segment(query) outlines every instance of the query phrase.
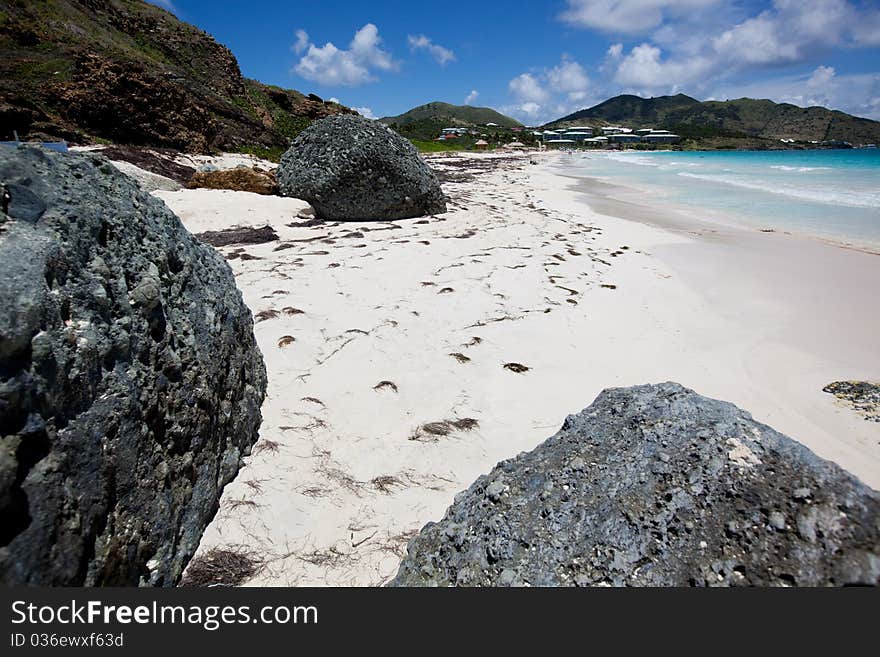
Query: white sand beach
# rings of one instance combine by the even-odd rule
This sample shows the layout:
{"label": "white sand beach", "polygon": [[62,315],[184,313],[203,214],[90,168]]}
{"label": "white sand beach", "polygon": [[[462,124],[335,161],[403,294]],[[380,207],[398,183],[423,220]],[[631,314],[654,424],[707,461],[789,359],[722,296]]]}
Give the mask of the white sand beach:
{"label": "white sand beach", "polygon": [[302,201],[226,190],[155,191],[194,233],[238,226],[273,226],[281,240],[264,244],[223,247],[245,300],[255,314],[255,332],[267,366],[269,383],[259,440],[235,481],[226,488],[218,515],[203,536],[200,554],[214,547],[245,546],[266,560],[252,585],[379,585],[394,575],[409,538],[427,522],[439,520],[456,494],[501,460],[532,449],[558,429],[567,414],[586,408],[603,388],[671,380],[736,405],[880,488],[880,423],[867,421],[821,388],[834,380],[880,380],[880,312],[873,300],[880,283],[880,256],[790,235],[709,224],[679,212],[654,208],[635,190],[616,200],[583,194],[583,183],[566,176],[563,155],[484,154],[433,157],[430,163],[444,175],[450,211],[436,217],[389,222],[315,223],[297,215],[308,206]]}

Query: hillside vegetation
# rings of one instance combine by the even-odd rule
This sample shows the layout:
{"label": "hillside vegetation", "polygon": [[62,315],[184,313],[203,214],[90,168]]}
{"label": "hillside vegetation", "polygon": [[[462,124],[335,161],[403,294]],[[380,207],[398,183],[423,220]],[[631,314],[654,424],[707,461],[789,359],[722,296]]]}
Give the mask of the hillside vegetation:
{"label": "hillside vegetation", "polygon": [[73,142],[108,141],[140,145],[162,146],[191,151],[282,148],[315,118],[350,110],[334,103],[244,78],[231,51],[203,30],[183,22],[165,10],[138,0],[0,0],[0,138],[9,139],[16,130],[21,138],[64,138]]}
{"label": "hillside vegetation", "polygon": [[783,139],[804,142],[829,142],[846,141],[855,145],[880,142],[880,122],[820,107],[802,108],[791,104],[745,98],[727,101],[700,101],[682,94],[647,99],[631,95],[620,95],[590,108],[579,111],[552,122],[546,127],[554,128],[586,123],[595,126],[617,124],[633,128],[653,127],[669,129],[692,141],[711,141],[720,147],[725,144],[754,146],[764,140],[778,142]]}
{"label": "hillside vegetation", "polygon": [[509,128],[522,126],[521,123],[488,107],[476,107],[465,105],[453,105],[442,102],[432,102],[414,108],[400,115],[379,119],[384,123],[395,126],[404,126],[414,123],[429,121],[444,124],[443,127],[461,127],[484,126],[488,123],[495,123],[500,126]]}

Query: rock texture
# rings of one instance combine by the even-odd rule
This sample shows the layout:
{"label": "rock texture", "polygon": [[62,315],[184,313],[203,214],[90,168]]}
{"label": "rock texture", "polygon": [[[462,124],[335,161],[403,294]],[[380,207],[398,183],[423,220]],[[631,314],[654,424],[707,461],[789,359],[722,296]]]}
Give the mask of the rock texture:
{"label": "rock texture", "polygon": [[282,158],[276,175],[283,194],[308,201],[314,207],[319,218],[335,220],[399,219],[446,212],[446,205],[438,180],[421,158],[413,145],[385,125],[359,116],[340,115],[317,121],[299,135]]}
{"label": "rock texture", "polygon": [[863,381],[837,381],[829,384],[823,388],[823,392],[833,394],[836,398],[850,406],[867,421],[880,422],[880,384]]}
{"label": "rock texture", "polygon": [[880,495],[832,463],[820,459],[800,444],[753,420],[749,414],[728,403],[707,399],[675,383],[605,390],[588,409],[567,418],[561,430],[535,450],[501,463],[458,496],[441,522],[428,524],[411,542],[393,586],[442,585],[487,586],[506,585],[668,585],[677,586],[877,584],[880,577]]}
{"label": "rock texture", "polygon": [[14,130],[24,139],[61,138],[78,143],[92,143],[97,136],[117,143],[166,147],[191,152],[253,148],[280,152],[312,119],[350,110],[338,104],[244,78],[232,52],[198,27],[180,21],[172,13],[142,0],[53,0],[49,2],[22,2],[18,0],[0,0],[0,139],[11,139]]}
{"label": "rock texture", "polygon": [[274,195],[278,193],[278,187],[273,173],[255,167],[251,168],[239,167],[234,169],[213,171],[199,171],[193,175],[187,185],[189,189],[202,188],[250,192],[265,195]]}
{"label": "rock texture", "polygon": [[266,383],[265,369],[254,339],[252,318],[221,255],[194,239],[162,202],[140,191],[135,183],[98,155],[59,154],[26,147],[0,148],[0,180],[3,196],[0,224],[0,465],[0,583],[39,585],[172,585],[178,580],[216,509],[223,486],[237,474],[240,458],[256,440]]}

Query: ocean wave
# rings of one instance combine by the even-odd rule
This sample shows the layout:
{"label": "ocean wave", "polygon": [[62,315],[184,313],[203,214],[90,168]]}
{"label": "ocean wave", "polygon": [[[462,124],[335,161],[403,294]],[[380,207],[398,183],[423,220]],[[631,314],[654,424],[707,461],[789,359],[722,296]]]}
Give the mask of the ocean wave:
{"label": "ocean wave", "polygon": [[659,167],[665,163],[649,157],[645,156],[628,153],[621,153],[607,152],[606,157],[611,160],[644,166]]}
{"label": "ocean wave", "polygon": [[797,167],[785,165],[771,165],[770,168],[783,171],[805,172],[831,170],[833,167],[806,167],[808,166]]}
{"label": "ocean wave", "polygon": [[795,199],[835,205],[842,205],[863,208],[880,208],[880,192],[866,192],[827,188],[821,189],[793,187],[720,175],[698,174],[687,172],[678,172],[679,176],[735,186],[769,193],[787,196]]}

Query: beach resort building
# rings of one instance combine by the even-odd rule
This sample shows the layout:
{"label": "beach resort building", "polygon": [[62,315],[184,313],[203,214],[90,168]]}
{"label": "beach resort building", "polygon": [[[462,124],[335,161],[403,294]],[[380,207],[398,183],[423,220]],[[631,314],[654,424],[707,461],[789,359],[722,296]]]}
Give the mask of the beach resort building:
{"label": "beach resort building", "polygon": [[584,144],[588,146],[595,147],[599,147],[603,146],[607,144],[610,138],[603,136],[596,136],[584,140]]}
{"label": "beach resort building", "polygon": [[647,143],[662,144],[673,144],[679,142],[681,137],[666,130],[655,130],[641,137],[642,141]]}
{"label": "beach resort building", "polygon": [[550,139],[545,138],[544,142],[547,147],[554,148],[565,148],[572,147],[578,143],[574,140],[559,136],[554,136]]}
{"label": "beach resort building", "polygon": [[607,137],[608,142],[613,143],[627,144],[634,143],[638,143],[642,142],[642,136],[630,133],[616,133],[618,134],[613,134]]}
{"label": "beach resort building", "polygon": [[563,131],[562,136],[568,139],[572,139],[577,142],[583,142],[584,140],[593,136],[593,131],[592,127],[586,126],[579,126],[567,128]]}

